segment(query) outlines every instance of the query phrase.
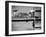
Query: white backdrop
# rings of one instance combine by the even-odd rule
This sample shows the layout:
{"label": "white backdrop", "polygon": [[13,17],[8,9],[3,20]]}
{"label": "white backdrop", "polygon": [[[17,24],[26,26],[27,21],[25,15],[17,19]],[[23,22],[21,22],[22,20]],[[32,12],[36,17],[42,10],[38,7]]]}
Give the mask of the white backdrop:
{"label": "white backdrop", "polygon": [[[5,36],[5,0],[0,0],[0,37],[7,37]],[[39,34],[39,35],[24,35],[24,36],[14,36],[14,37],[46,37],[46,32],[45,32],[45,34]],[[45,9],[46,9],[46,0],[14,0],[14,1],[41,2],[45,3]],[[46,20],[45,20],[45,23],[46,23]],[[12,35],[11,37],[13,37]],[[45,11],[46,12],[46,10]],[[46,27],[46,25],[45,26]],[[46,14],[46,13],[45,13]],[[45,15],[46,16],[46,15]],[[46,17],[45,17],[46,18]],[[46,31],[46,30],[45,31]]]}

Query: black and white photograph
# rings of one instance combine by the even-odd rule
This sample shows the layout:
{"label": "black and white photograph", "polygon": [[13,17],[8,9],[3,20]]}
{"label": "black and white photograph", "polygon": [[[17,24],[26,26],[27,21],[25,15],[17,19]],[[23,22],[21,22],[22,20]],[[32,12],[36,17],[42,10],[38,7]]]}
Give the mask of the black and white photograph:
{"label": "black and white photograph", "polygon": [[[41,7],[37,7],[27,6],[12,6],[12,31],[20,31],[24,30],[22,31],[26,30],[30,30],[41,29]],[[16,21],[19,20],[21,21]]]}
{"label": "black and white photograph", "polygon": [[[6,11],[8,12],[8,15],[7,15],[8,17],[7,18],[9,19],[7,21],[8,21],[8,25],[5,26],[8,26],[6,29],[7,29],[6,32],[8,32],[6,33],[7,35],[16,35],[16,34],[19,35],[19,34],[37,34],[37,33],[40,34],[40,33],[44,33],[44,3],[31,3],[31,2],[15,2],[13,1],[13,2],[6,2],[6,4],[7,6],[6,7],[7,10]],[[7,30],[9,30],[7,31]],[[8,34],[7,33],[8,33]]]}

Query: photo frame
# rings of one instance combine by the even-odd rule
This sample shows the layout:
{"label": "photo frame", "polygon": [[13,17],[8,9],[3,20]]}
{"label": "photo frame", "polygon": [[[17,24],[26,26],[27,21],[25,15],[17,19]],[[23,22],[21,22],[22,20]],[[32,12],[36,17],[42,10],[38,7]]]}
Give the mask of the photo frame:
{"label": "photo frame", "polygon": [[45,34],[45,3],[41,3],[33,2],[29,2],[15,1],[5,1],[5,35],[8,36],[14,36],[23,35],[27,35],[40,34]]}

